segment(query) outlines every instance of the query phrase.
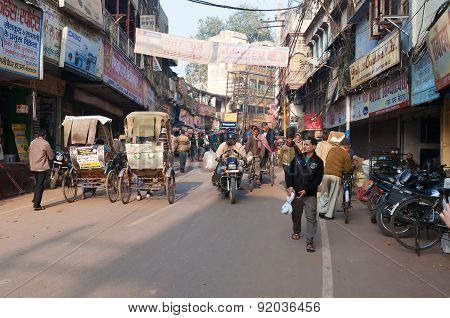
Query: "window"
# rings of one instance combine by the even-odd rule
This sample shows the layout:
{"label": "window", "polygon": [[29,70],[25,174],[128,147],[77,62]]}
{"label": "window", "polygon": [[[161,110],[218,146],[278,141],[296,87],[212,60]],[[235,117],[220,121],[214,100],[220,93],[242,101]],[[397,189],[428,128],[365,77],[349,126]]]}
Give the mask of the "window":
{"label": "window", "polygon": [[258,82],[258,89],[261,90],[265,90],[266,88],[265,82],[261,80]]}
{"label": "window", "polygon": [[436,144],[440,143],[440,120],[439,117],[423,119],[421,119],[421,143],[436,143]]}
{"label": "window", "polygon": [[401,25],[402,21],[408,17],[409,11],[409,7],[408,0],[370,0],[369,9],[369,39],[377,39],[383,36],[396,28],[395,24],[396,25]]}

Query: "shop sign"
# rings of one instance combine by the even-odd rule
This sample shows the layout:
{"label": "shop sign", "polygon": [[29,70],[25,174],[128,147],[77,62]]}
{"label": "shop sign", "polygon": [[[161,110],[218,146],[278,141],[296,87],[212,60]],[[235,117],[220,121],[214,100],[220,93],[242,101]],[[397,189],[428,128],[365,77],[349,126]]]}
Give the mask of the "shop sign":
{"label": "shop sign", "polygon": [[369,53],[360,58],[350,65],[350,71],[351,87],[354,88],[379,74],[400,62],[400,33],[397,31],[379,44]]}
{"label": "shop sign", "polygon": [[277,47],[257,46],[249,44],[239,44],[223,43],[194,39],[170,35],[163,33],[145,30],[137,28],[136,31],[136,36],[135,53],[177,60],[184,60],[202,64],[221,63],[226,63],[246,65],[259,65],[264,66],[287,67],[289,56],[289,48],[285,47]]}
{"label": "shop sign", "polygon": [[363,119],[368,117],[367,112],[370,116],[374,116],[393,111],[409,106],[409,94],[408,79],[407,75],[402,75],[399,77],[388,81],[382,86],[370,89],[366,92],[352,97],[352,121]]}
{"label": "shop sign", "polygon": [[112,87],[128,97],[132,100],[141,105],[143,105],[143,92],[142,87],[144,79],[142,74],[138,71],[136,67],[116,49],[112,45],[107,42],[104,42],[104,49],[105,59],[103,75],[103,81]]}
{"label": "shop sign", "polygon": [[105,28],[104,27],[104,23],[103,10],[102,0],[86,0],[82,1],[78,0],[59,0],[59,7],[60,7],[74,14],[85,21],[101,29]]}
{"label": "shop sign", "polygon": [[345,99],[340,102],[337,103],[330,106],[328,112],[325,113],[324,117],[324,127],[326,128],[330,128],[340,126],[345,124],[346,122],[346,110]]}
{"label": "shop sign", "polygon": [[436,92],[435,80],[433,74],[431,63],[428,53],[424,53],[419,61],[412,63],[411,72],[411,106],[422,104],[436,99],[440,96],[438,92]]}
{"label": "shop sign", "polygon": [[369,105],[367,102],[367,94],[360,94],[356,95],[352,95],[351,98],[351,120],[352,122],[368,118],[369,116]]}
{"label": "shop sign", "polygon": [[447,86],[450,82],[450,7],[447,7],[447,9],[429,31],[426,40],[428,49],[433,67],[436,85],[437,89],[439,90]]}
{"label": "shop sign", "polygon": [[21,105],[16,105],[16,113],[27,114],[28,114],[29,109],[28,105],[24,104],[19,104]]}
{"label": "shop sign", "polygon": [[304,119],[305,117],[305,130],[318,130],[322,129],[322,124],[323,126],[322,119],[322,115],[318,115],[314,113],[306,113]]}
{"label": "shop sign", "polygon": [[98,58],[100,47],[100,43],[95,39],[87,37],[69,27],[63,27],[61,49],[59,67],[68,67],[91,77],[97,77],[98,64]]}
{"label": "shop sign", "polygon": [[236,122],[222,122],[222,128],[236,128],[237,126]]}
{"label": "shop sign", "polygon": [[0,0],[0,70],[6,71],[36,79],[42,79],[43,72],[42,51],[42,11],[39,10],[20,1],[14,0]]}
{"label": "shop sign", "polygon": [[226,122],[237,122],[237,113],[225,113],[224,116],[223,121]]}
{"label": "shop sign", "polygon": [[140,18],[140,27],[145,30],[156,31],[156,20],[155,15],[141,15]]}
{"label": "shop sign", "polygon": [[28,161],[29,157],[28,152],[28,142],[26,138],[26,124],[13,124],[12,123],[11,128],[14,133],[15,138],[15,142],[19,157],[19,160],[24,162]]}

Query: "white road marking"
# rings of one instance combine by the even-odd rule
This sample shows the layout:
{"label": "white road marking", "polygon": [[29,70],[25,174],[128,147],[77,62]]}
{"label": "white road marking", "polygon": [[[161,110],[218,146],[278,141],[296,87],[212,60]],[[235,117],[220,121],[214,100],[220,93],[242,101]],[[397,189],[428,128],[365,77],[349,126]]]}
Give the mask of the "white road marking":
{"label": "white road marking", "polygon": [[322,219],[320,219],[319,222],[321,234],[322,248],[322,262],[323,266],[322,291],[322,298],[333,298],[333,282],[332,267],[330,247],[327,228],[326,222]]}

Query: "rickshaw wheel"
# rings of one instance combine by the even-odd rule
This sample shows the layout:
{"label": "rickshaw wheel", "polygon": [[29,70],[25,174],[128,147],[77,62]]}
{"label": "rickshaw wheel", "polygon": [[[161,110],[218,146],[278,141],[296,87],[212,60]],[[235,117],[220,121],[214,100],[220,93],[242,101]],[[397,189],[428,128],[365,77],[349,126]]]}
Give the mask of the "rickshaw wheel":
{"label": "rickshaw wheel", "polygon": [[119,179],[118,184],[119,182],[119,197],[120,197],[123,204],[127,204],[130,200],[131,195],[130,184],[130,178],[127,172],[125,172]]}
{"label": "rickshaw wheel", "polygon": [[75,176],[73,174],[67,173],[63,176],[62,186],[63,194],[63,195],[67,202],[70,203],[74,202],[76,198],[78,187],[77,181]]}
{"label": "rickshaw wheel", "polygon": [[167,178],[166,187],[166,192],[168,200],[169,203],[172,204],[175,202],[176,186],[175,179],[175,175],[173,174],[171,174],[171,176]]}
{"label": "rickshaw wheel", "polygon": [[113,203],[117,201],[119,194],[119,190],[118,188],[119,184],[118,180],[117,171],[113,170],[112,170],[107,173],[106,187],[106,192],[109,199],[111,203]]}

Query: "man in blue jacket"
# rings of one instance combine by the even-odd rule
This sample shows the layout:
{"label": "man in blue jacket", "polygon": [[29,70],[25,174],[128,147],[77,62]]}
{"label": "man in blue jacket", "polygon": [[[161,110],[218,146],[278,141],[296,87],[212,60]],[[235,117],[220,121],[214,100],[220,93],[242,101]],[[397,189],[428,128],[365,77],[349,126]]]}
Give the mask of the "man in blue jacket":
{"label": "man in blue jacket", "polygon": [[324,165],[322,160],[316,155],[315,151],[317,144],[317,140],[312,137],[307,137],[303,142],[303,154],[296,149],[295,159],[291,163],[289,173],[286,177],[287,196],[294,192],[296,196],[292,203],[293,213],[292,212],[293,230],[292,239],[296,240],[300,239],[302,213],[304,207],[307,224],[306,233],[306,250],[309,252],[315,252],[313,240],[317,230],[317,190],[322,181],[324,170]]}

